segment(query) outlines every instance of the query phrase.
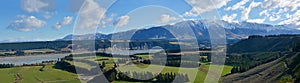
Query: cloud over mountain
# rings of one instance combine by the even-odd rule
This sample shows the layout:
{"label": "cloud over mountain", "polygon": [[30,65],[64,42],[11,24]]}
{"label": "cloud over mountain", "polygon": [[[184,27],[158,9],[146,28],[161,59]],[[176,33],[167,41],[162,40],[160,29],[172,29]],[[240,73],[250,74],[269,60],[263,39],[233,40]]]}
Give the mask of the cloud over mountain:
{"label": "cloud over mountain", "polygon": [[220,8],[228,4],[226,3],[230,1],[231,0],[209,0],[211,1],[203,0],[186,0],[188,4],[189,3],[192,7],[192,9],[184,14],[186,16],[198,16],[203,13],[206,12],[212,11],[212,10]]}
{"label": "cloud over mountain", "polygon": [[130,19],[130,16],[126,15],[124,16],[119,17],[118,21],[115,23],[116,28],[117,27],[120,27],[124,26],[128,24]]}
{"label": "cloud over mountain", "polygon": [[180,18],[174,17],[167,14],[162,14],[164,15],[161,15],[159,20],[156,22],[161,23],[165,23],[172,22],[180,20]]}
{"label": "cloud over mountain", "polygon": [[233,14],[231,15],[226,15],[222,17],[222,20],[232,23],[233,22],[239,22],[236,20],[237,14]]}

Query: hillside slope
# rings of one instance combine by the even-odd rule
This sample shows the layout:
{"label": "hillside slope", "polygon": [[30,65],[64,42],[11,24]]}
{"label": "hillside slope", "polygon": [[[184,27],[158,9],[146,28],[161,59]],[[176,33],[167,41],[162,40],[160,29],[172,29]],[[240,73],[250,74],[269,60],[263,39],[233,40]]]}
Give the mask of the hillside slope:
{"label": "hillside slope", "polygon": [[275,36],[276,35],[272,36],[250,36],[248,39],[242,40],[239,42],[233,45],[228,46],[228,52],[231,53],[237,53],[254,52],[277,52],[286,51],[290,51],[294,50],[291,48],[295,47],[295,44],[300,41],[300,35],[281,35]]}
{"label": "hillside slope", "polygon": [[[299,83],[300,81],[300,36],[298,35],[280,35],[276,36],[274,35],[272,36],[252,36],[233,45],[229,45],[229,54],[234,54],[253,53],[274,52],[279,53],[282,57],[255,67],[244,72],[240,72],[231,74],[224,77],[223,78],[223,83],[245,83],[252,82],[250,83],[260,82],[264,82],[273,83],[277,82],[282,83]],[[260,55],[263,56],[265,55]]]}
{"label": "hillside slope", "polygon": [[223,78],[222,82],[225,83],[245,83],[252,82],[250,83],[261,82],[274,83],[278,82],[283,83],[290,83],[294,82],[295,83],[299,83],[300,81],[300,58],[300,54],[298,51],[296,54],[296,52],[276,60],[270,62],[256,67],[249,70],[245,72],[232,74],[229,75],[224,77]]}

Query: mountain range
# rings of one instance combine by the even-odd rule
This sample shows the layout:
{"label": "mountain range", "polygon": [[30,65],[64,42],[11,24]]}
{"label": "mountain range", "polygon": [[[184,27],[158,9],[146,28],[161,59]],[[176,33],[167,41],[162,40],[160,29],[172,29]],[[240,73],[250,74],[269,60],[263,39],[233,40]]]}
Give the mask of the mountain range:
{"label": "mountain range", "polygon": [[[145,29],[131,30],[123,32],[119,32],[110,34],[104,34],[98,33],[94,34],[78,35],[69,35],[63,38],[57,40],[94,40],[92,39],[98,40],[109,39],[107,40],[114,39],[174,39],[175,37],[170,30],[176,32],[176,38],[187,38],[195,37],[199,40],[205,40],[209,39],[209,28],[217,28],[215,27],[205,27],[208,25],[216,25],[219,27],[224,28],[226,34],[226,38],[229,39],[242,39],[246,38],[251,35],[269,35],[290,34],[300,34],[300,31],[298,26],[285,25],[273,25],[267,24],[251,23],[247,22],[231,23],[225,21],[219,20],[187,20],[189,21],[184,21],[180,22],[170,25],[159,26],[147,28]],[[193,32],[193,34],[189,33],[190,30]],[[125,36],[129,34],[129,37]],[[178,37],[178,32],[180,33]],[[191,29],[189,30],[185,30],[187,29]]]}

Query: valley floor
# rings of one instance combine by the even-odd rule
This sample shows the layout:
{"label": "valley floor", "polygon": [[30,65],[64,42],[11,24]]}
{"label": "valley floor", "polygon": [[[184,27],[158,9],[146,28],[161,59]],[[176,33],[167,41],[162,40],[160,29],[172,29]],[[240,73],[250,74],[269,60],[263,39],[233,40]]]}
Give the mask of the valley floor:
{"label": "valley floor", "polygon": [[[0,83],[12,83],[16,82],[25,83],[37,83],[41,82],[52,83],[79,83],[81,82],[77,79],[77,75],[72,73],[67,72],[62,70],[56,69],[53,68],[53,65],[47,65],[43,70],[45,71],[41,71],[39,70],[43,67],[41,66],[30,66],[20,67],[8,68],[0,69],[0,78],[6,80],[0,80]],[[210,65],[208,64],[203,64],[199,69],[197,74],[195,75],[197,76],[194,82],[195,83],[200,83],[204,81],[206,77],[208,69]],[[162,73],[171,72],[178,72],[178,67],[169,67],[167,66],[162,72]],[[224,66],[224,69],[222,75],[229,74],[231,69],[232,69],[232,66]],[[144,68],[148,67],[148,65],[136,65],[139,67]],[[116,83],[127,83],[129,82],[123,81],[113,81]],[[154,69],[158,69],[159,67],[163,67],[165,66],[154,65]],[[192,70],[188,68],[187,68],[183,68],[183,70]],[[217,65],[211,65],[214,66],[219,66]],[[189,72],[192,73],[194,72]],[[191,78],[193,77],[188,77]]]}

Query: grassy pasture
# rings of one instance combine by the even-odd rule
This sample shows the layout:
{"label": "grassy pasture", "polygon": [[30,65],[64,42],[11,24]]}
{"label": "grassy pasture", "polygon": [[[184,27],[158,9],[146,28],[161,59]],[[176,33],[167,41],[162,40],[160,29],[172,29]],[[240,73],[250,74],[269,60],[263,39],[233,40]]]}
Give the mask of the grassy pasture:
{"label": "grassy pasture", "polygon": [[19,67],[10,68],[0,69],[0,79],[1,77],[0,83],[12,83],[16,81],[16,75],[19,74],[21,79],[21,83],[37,83],[41,82],[54,83],[80,83],[80,81],[76,79],[78,75],[64,71],[57,69],[52,68],[53,65],[49,65],[44,68],[44,71],[41,71],[38,69],[42,68],[41,66]]}

